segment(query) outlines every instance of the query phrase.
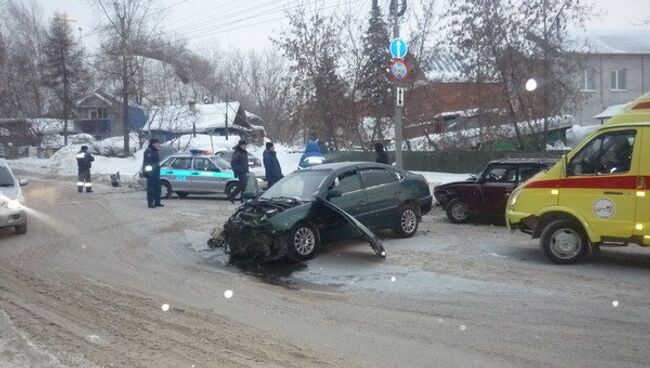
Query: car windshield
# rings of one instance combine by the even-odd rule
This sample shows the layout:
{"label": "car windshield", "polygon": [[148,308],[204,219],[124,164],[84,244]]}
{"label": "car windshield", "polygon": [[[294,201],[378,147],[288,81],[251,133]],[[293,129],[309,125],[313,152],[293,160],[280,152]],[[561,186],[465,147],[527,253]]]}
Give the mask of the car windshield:
{"label": "car windshield", "polygon": [[7,167],[1,166],[0,167],[0,187],[12,187],[15,185],[15,181],[13,177]]}
{"label": "car windshield", "polygon": [[264,193],[262,199],[285,198],[292,198],[297,200],[306,201],[312,200],[318,189],[330,171],[328,170],[317,170],[313,171],[304,171],[292,174],[281,180]]}

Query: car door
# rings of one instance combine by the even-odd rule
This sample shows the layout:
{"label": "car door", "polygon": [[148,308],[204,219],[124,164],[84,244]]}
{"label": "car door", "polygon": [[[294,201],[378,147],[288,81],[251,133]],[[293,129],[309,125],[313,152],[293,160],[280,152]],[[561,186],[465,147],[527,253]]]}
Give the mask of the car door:
{"label": "car door", "polygon": [[211,193],[223,193],[228,179],[226,178],[229,176],[222,172],[213,161],[206,157],[195,157],[193,163],[193,169],[191,178],[192,192]]}
{"label": "car door", "polygon": [[493,164],[488,167],[481,178],[479,187],[479,191],[481,195],[480,201],[482,205],[480,212],[489,215],[500,215],[504,214],[508,198],[514,189],[516,185],[518,177],[518,173],[517,166],[509,164]]}
{"label": "car door", "polygon": [[639,179],[638,174],[641,157],[640,143],[641,137],[637,129],[620,129],[607,131],[598,135],[584,145],[570,160],[567,166],[566,177],[561,183],[559,205],[576,210],[598,234],[606,234],[611,238],[629,239],[635,232],[635,219],[637,207],[637,187]]}
{"label": "car door", "polygon": [[367,224],[362,220],[363,216],[367,211],[367,204],[368,202],[365,190],[363,190],[361,181],[357,169],[352,169],[343,171],[337,175],[331,188],[340,192],[341,196],[330,199],[330,201],[345,211],[359,220],[367,226]]}
{"label": "car door", "polygon": [[161,170],[161,176],[170,182],[173,191],[188,192],[192,190],[191,183],[192,163],[193,157],[176,157],[169,166]]}
{"label": "car door", "polygon": [[401,202],[401,191],[399,179],[393,172],[383,168],[364,168],[359,171],[368,202],[366,211],[360,221],[370,228],[381,228],[388,227],[395,224]]}

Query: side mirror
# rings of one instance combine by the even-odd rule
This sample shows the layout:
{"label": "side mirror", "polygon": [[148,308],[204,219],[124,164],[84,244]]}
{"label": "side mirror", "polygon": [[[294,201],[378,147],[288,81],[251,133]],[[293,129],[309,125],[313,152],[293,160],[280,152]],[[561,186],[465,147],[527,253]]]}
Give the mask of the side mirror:
{"label": "side mirror", "polygon": [[28,185],[28,183],[29,183],[27,179],[22,179],[20,180],[19,181],[19,186],[23,187],[24,186]]}
{"label": "side mirror", "polygon": [[340,197],[342,196],[342,194],[339,190],[335,189],[332,189],[328,191],[327,195],[327,199],[330,199]]}

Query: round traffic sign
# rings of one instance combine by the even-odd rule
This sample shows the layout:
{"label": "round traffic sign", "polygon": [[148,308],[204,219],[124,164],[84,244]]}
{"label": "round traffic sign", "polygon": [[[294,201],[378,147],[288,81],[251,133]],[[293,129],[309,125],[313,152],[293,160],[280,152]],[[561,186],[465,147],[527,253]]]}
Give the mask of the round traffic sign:
{"label": "round traffic sign", "polygon": [[401,59],[405,58],[408,52],[408,45],[406,41],[404,39],[400,38],[396,38],[391,41],[389,48],[392,58],[397,59]]}
{"label": "round traffic sign", "polygon": [[399,60],[397,60],[392,62],[390,69],[391,76],[395,79],[399,81],[403,81],[407,77],[409,72],[408,70],[408,66],[405,61]]}

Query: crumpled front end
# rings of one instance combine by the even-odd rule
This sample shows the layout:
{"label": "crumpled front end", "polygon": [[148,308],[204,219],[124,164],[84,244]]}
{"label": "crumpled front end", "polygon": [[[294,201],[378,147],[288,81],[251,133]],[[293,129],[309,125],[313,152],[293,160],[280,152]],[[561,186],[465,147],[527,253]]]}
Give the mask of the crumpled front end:
{"label": "crumpled front end", "polygon": [[221,247],[229,254],[231,263],[262,263],[279,259],[286,255],[286,245],[281,232],[277,231],[268,220],[272,217],[286,210],[299,204],[298,202],[254,201],[242,205],[226,222],[223,227],[223,231],[217,237],[215,233],[208,243],[212,248]]}

